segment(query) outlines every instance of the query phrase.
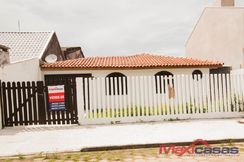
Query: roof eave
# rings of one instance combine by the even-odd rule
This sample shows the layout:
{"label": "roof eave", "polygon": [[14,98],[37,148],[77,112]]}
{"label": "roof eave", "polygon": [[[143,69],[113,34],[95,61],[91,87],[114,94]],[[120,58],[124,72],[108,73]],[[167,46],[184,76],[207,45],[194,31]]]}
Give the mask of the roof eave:
{"label": "roof eave", "polygon": [[174,65],[170,66],[157,66],[141,67],[110,67],[41,67],[42,70],[119,70],[117,69],[126,70],[131,70],[146,69],[150,69],[167,68],[176,68],[174,69],[181,68],[216,68],[223,67],[222,63],[221,65],[195,65],[191,66],[187,65],[177,66]]}
{"label": "roof eave", "polygon": [[43,47],[42,51],[39,56],[38,59],[41,59],[46,50],[47,49],[50,42],[52,38],[55,33],[55,31],[51,31],[50,34],[50,35],[47,42],[45,44],[44,49]]}

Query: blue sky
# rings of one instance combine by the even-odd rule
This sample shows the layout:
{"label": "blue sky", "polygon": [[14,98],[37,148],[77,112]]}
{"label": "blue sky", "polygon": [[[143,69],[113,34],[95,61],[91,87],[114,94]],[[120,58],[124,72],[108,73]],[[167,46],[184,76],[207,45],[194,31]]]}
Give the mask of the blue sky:
{"label": "blue sky", "polygon": [[[185,54],[184,46],[186,41],[204,8],[213,4],[214,0],[43,0],[39,1],[31,0],[0,0],[1,3],[0,8],[0,31],[18,31],[18,20],[21,20],[21,31],[46,31],[53,30],[57,33],[61,46],[81,46],[86,56],[131,55],[131,54],[147,52],[167,55],[184,56]],[[244,5],[243,0],[238,0],[236,5]]]}

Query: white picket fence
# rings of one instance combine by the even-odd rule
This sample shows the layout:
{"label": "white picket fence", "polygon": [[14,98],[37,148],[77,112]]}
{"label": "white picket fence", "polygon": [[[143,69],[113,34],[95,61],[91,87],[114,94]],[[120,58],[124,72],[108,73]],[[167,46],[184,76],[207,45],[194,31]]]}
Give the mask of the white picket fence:
{"label": "white picket fence", "polygon": [[215,75],[202,74],[202,79],[200,75],[193,77],[190,75],[174,75],[173,77],[135,76],[124,78],[76,78],[77,88],[78,116],[80,124],[95,124],[118,123],[133,122],[169,120],[203,118],[219,118],[240,117],[244,116],[244,74],[213,74]]}

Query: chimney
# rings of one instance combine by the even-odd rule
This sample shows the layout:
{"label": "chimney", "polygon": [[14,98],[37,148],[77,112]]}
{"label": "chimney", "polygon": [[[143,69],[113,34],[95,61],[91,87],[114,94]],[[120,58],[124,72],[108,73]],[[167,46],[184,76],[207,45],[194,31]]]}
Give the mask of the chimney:
{"label": "chimney", "polygon": [[235,0],[216,0],[215,5],[215,6],[220,7],[234,7],[235,5]]}

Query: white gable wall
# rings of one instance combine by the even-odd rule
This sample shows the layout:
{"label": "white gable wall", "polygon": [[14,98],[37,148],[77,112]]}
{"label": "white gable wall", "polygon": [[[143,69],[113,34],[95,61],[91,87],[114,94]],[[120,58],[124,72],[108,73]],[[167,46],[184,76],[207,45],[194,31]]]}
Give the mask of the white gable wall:
{"label": "white gable wall", "polygon": [[0,80],[5,81],[40,81],[42,77],[42,73],[39,66],[39,60],[37,57],[36,59],[32,59],[16,63],[5,65],[4,67],[0,68]]}
{"label": "white gable wall", "polygon": [[207,59],[219,61],[224,62],[225,66],[231,66],[235,69],[242,68],[244,67],[244,51],[243,53],[244,45],[244,8],[236,7],[211,7],[204,10],[202,15],[192,33],[186,45],[186,53],[188,57],[196,58],[201,59]]}

